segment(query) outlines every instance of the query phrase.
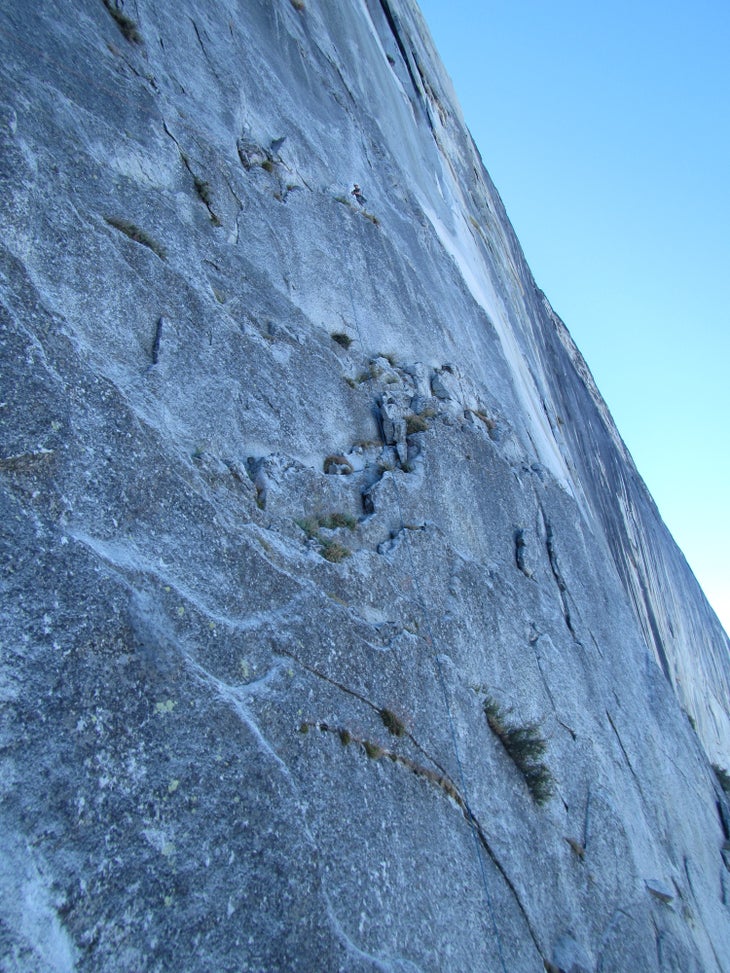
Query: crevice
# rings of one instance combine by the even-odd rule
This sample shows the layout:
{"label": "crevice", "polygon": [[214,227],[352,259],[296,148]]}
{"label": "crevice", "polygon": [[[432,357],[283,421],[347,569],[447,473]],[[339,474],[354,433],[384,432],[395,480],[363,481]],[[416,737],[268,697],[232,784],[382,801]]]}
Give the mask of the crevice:
{"label": "crevice", "polygon": [[724,804],[720,798],[716,798],[716,807],[725,842],[726,841],[730,841],[730,817],[727,813]]}
{"label": "crevice", "polygon": [[188,17],[194,29],[195,34],[201,49],[212,73],[221,86],[223,83],[216,70],[214,65],[207,52],[197,25],[195,21],[192,17]]}
{"label": "crevice", "polygon": [[[378,706],[366,697],[357,691],[348,687],[297,658],[294,654],[285,649],[278,648],[274,651],[291,659],[306,671],[356,699],[377,713],[383,723],[394,735],[407,738],[421,754],[437,768],[442,776],[448,777],[447,771],[439,762],[426,751],[407,728],[403,722],[396,717],[392,710]],[[397,720],[397,724],[392,721],[393,716]],[[389,728],[392,724],[394,729]]]}
{"label": "crevice", "polygon": [[[424,95],[419,85],[418,80],[412,66],[410,58],[406,47],[401,37],[399,25],[392,11],[388,0],[379,0],[384,15],[395,41],[402,59],[406,68],[419,104],[423,104]],[[427,112],[425,113],[430,125],[432,125]]]}
{"label": "crevice", "polygon": [[558,717],[556,704],[543,670],[541,657],[537,647],[538,637],[529,640],[535,654],[537,666],[542,680],[545,691],[550,701],[555,719],[558,724],[569,733],[574,742],[577,738],[577,734],[575,730]]}
{"label": "crevice", "polygon": [[193,180],[194,186],[199,199],[205,206],[208,212],[210,219],[214,226],[221,226],[221,220],[213,210],[211,205],[210,190],[210,186],[205,180],[201,179],[193,169],[188,156],[183,150],[179,142],[169,129],[166,122],[163,121],[163,127],[165,132],[174,142],[178,150],[181,160],[185,168]]}
{"label": "crevice", "polygon": [[658,927],[654,915],[651,916],[654,933],[658,969],[662,971],[663,965],[662,935]]}
{"label": "crevice", "polygon": [[45,464],[52,459],[55,454],[55,450],[44,448],[34,450],[8,456],[0,457],[0,470],[4,471],[23,472],[29,472],[36,469],[41,464]]}
{"label": "crevice", "polygon": [[239,243],[240,235],[240,222],[244,209],[243,202],[233,188],[229,179],[224,172],[224,179],[230,193],[238,206],[238,211],[235,218],[235,239],[233,242],[235,246]]}
{"label": "crevice", "polygon": [[561,601],[563,615],[567,629],[577,644],[582,646],[574,628],[569,606],[567,586],[559,567],[555,546],[553,529],[545,514],[544,509],[540,503],[540,509],[546,536],[546,549],[552,573],[558,589]]}
{"label": "crevice", "polygon": [[618,732],[610,712],[606,709],[606,715],[610,725],[615,735],[627,765],[630,771],[638,783],[638,779],[632,765],[629,757]]}
{"label": "crevice", "polygon": [[663,640],[660,633],[656,617],[652,607],[651,602],[644,578],[637,570],[636,575],[638,579],[645,610],[651,633],[662,670],[667,680],[672,685],[671,671]]}
{"label": "crevice", "polygon": [[515,554],[515,562],[518,569],[528,578],[532,578],[532,572],[527,566],[525,559],[525,552],[526,544],[524,536],[524,529],[518,528],[514,532]]}
{"label": "crevice", "polygon": [[550,523],[545,521],[546,535],[546,546],[551,569],[559,591],[562,604],[565,623],[570,633],[574,639],[577,639],[576,633],[573,626],[567,599],[567,586],[559,568],[554,543],[554,535]]}
{"label": "crevice", "polygon": [[165,319],[162,315],[158,320],[156,327],[151,353],[152,364],[157,366],[159,359],[160,347]]}
{"label": "crevice", "polygon": [[483,849],[507,886],[525,923],[533,943],[539,955],[543,958],[543,952],[529,916],[514,885],[493,849],[481,824],[454,782],[447,773],[438,774],[428,768],[416,763],[409,758],[353,734],[348,728],[315,721],[311,721],[300,724],[300,731],[306,733],[311,729],[317,729],[321,732],[337,735],[344,747],[353,744],[360,748],[367,757],[374,760],[386,759],[409,770],[418,777],[436,786],[455,802],[460,809],[468,826],[473,829]]}

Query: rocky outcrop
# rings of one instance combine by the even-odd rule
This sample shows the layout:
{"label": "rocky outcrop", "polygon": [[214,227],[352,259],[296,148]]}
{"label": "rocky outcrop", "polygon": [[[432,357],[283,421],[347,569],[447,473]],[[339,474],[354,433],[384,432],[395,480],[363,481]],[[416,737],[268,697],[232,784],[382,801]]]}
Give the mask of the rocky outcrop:
{"label": "rocky outcrop", "polygon": [[727,639],[663,524],[568,333],[537,289],[412,0],[281,0],[77,1],[67,6],[7,1],[0,12],[0,255],[0,461],[3,599],[0,954],[4,970],[24,971],[296,970],[727,971],[730,952],[730,809],[711,765],[730,766],[730,668]]}

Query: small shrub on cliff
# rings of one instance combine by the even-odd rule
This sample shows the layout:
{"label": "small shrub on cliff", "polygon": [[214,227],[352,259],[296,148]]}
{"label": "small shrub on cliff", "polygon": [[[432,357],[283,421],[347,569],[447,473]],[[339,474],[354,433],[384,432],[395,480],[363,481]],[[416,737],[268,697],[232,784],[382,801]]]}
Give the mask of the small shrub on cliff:
{"label": "small shrub on cliff", "polygon": [[391,710],[384,708],[379,710],[379,715],[386,729],[392,734],[399,737],[404,735],[406,731],[406,727],[402,720]]}
{"label": "small shrub on cliff", "polygon": [[415,414],[410,414],[406,416],[406,429],[407,435],[412,435],[416,433],[425,432],[428,428],[428,424],[422,416]]}
{"label": "small shrub on cliff", "polygon": [[547,748],[547,744],[542,736],[536,723],[531,723],[521,727],[511,724],[507,715],[499,704],[492,697],[488,696],[484,699],[483,708],[489,727],[499,739],[508,754],[522,775],[535,801],[540,805],[548,801],[553,792],[553,780],[551,772],[541,760]]}
{"label": "small shrub on cliff", "polygon": [[329,561],[335,563],[339,563],[351,555],[350,549],[335,541],[329,540],[322,541],[321,552],[322,556]]}

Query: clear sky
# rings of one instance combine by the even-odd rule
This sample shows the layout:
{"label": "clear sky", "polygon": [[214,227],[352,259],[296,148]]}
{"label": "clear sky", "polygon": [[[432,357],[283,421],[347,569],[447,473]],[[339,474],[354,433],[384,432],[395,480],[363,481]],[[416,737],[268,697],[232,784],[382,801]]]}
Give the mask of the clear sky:
{"label": "clear sky", "polygon": [[730,632],[730,3],[726,0],[612,0],[611,4],[569,0],[418,0],[455,87],[469,127],[503,201],[535,277],[581,349],[627,445],[664,518],[724,626]]}

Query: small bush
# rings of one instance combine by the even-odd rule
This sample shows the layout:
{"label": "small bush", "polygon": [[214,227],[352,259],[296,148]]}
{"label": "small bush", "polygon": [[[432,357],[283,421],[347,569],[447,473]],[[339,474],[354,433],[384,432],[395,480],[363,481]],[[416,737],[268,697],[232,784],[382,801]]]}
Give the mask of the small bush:
{"label": "small bush", "polygon": [[297,11],[302,13],[305,9],[305,3],[301,0],[290,0],[291,6]]}
{"label": "small bush", "polygon": [[107,10],[116,23],[126,40],[132,43],[141,44],[142,38],[139,32],[138,25],[121,11],[116,8],[110,0],[103,0],[104,5]]}
{"label": "small bush", "polygon": [[389,732],[394,735],[400,737],[404,735],[406,731],[406,727],[402,720],[391,710],[384,708],[379,710],[379,715],[384,725]]}
{"label": "small bush", "polygon": [[166,253],[164,247],[160,244],[146,232],[131,222],[114,217],[105,217],[105,222],[119,231],[123,233],[132,240],[145,246],[157,255],[162,260],[166,260]]}
{"label": "small bush", "polygon": [[220,226],[221,222],[219,218],[212,209],[212,202],[213,202],[211,189],[209,183],[194,175],[193,177],[195,190],[199,198],[208,210],[211,222],[216,226]]}
{"label": "small bush", "polygon": [[340,563],[351,555],[351,550],[335,541],[329,540],[322,541],[321,552],[322,556],[329,561],[335,563]]}
{"label": "small bush", "polygon": [[331,334],[331,337],[337,344],[346,349],[349,349],[353,342],[353,340],[348,334],[341,332],[336,332]]}
{"label": "small bush", "polygon": [[201,201],[209,208],[212,203],[212,197],[209,183],[201,179],[197,176],[194,176],[194,183],[195,189]]}
{"label": "small bush", "polygon": [[309,539],[315,539],[319,542],[321,556],[334,563],[339,563],[351,555],[350,549],[343,545],[331,539],[324,539],[319,535],[320,528],[333,530],[343,528],[354,530],[357,525],[357,519],[352,515],[341,512],[334,512],[327,515],[317,516],[313,515],[294,521],[303,530]]}
{"label": "small bush", "polygon": [[553,794],[553,776],[546,765],[540,762],[547,748],[547,743],[541,735],[537,723],[531,723],[521,727],[510,724],[508,717],[497,702],[492,697],[486,696],[483,705],[484,712],[491,730],[497,736],[515,765],[521,773],[533,797],[538,804],[545,804]]}
{"label": "small bush", "polygon": [[422,416],[415,414],[406,415],[406,428],[407,436],[426,431],[428,428],[428,424]]}
{"label": "small bush", "polygon": [[273,160],[269,158],[265,158],[260,164],[262,169],[271,174],[275,171],[275,164]]}
{"label": "small bush", "polygon": [[376,744],[369,741],[364,741],[363,746],[368,757],[376,760],[383,756],[384,752],[383,748]]}

